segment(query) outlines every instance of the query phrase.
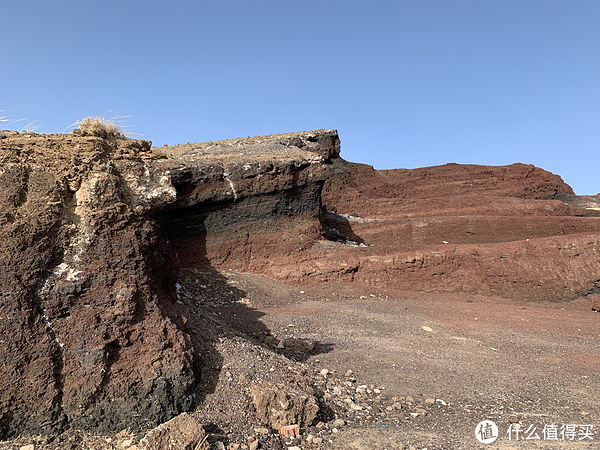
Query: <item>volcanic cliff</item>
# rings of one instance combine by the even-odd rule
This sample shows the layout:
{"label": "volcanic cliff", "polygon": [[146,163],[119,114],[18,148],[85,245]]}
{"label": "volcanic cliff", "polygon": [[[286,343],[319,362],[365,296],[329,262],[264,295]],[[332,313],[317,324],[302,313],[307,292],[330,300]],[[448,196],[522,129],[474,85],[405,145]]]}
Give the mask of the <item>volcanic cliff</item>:
{"label": "volcanic cliff", "polygon": [[[0,132],[1,239],[0,250],[0,341],[2,345],[0,372],[0,439],[21,434],[49,434],[72,428],[113,432],[128,427],[140,432],[210,401],[209,394],[217,389],[205,374],[219,375],[216,322],[203,317],[195,302],[180,295],[182,280],[191,273],[197,278],[229,269],[258,273],[291,283],[319,283],[333,280],[380,285],[403,290],[493,293],[524,300],[563,300],[597,291],[600,277],[600,223],[597,197],[577,197],[559,176],[523,163],[504,167],[451,165],[411,170],[376,171],[368,166],[344,162],[339,156],[340,144],[336,131],[316,131],[156,148],[146,141],[88,136]],[[303,404],[315,405],[308,382],[299,373],[286,389],[301,396]],[[246,395],[256,380],[247,378]],[[238,295],[227,287],[227,295]]]}

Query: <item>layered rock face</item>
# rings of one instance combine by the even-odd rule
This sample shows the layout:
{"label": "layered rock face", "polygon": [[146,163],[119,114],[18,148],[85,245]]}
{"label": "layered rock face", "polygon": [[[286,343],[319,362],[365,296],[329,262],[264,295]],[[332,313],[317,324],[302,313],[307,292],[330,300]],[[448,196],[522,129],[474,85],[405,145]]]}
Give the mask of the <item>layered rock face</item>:
{"label": "layered rock face", "polygon": [[177,201],[165,211],[162,218],[169,236],[174,257],[184,267],[211,266],[266,273],[294,260],[321,238],[322,228],[320,223],[322,186],[329,175],[331,162],[339,159],[340,142],[336,132],[319,130],[313,132],[294,133],[160,148],[170,157],[162,163],[170,169],[172,182],[178,192]]}
{"label": "layered rock face", "polygon": [[370,166],[340,162],[337,174],[329,179],[324,188],[323,201],[329,210],[326,220],[328,226],[356,242],[364,242],[373,246],[355,247],[342,245],[327,250],[327,260],[315,258],[288,273],[290,278],[345,279],[410,291],[457,292],[491,294],[518,299],[539,300],[561,300],[587,294],[598,289],[600,277],[600,222],[597,197],[578,197],[560,177],[537,167],[522,164],[500,167],[450,164],[442,166],[410,170],[404,169],[376,171]]}
{"label": "layered rock face", "polygon": [[[426,291],[494,294],[520,299],[549,300],[566,299],[598,290],[600,274],[600,198],[578,196],[557,176],[529,165],[495,167],[451,165],[413,170],[376,171],[367,166],[345,162],[339,158],[340,142],[336,131],[314,131],[152,149],[149,142],[68,135],[41,135],[0,132],[0,430],[0,439],[20,434],[49,434],[72,428],[110,433],[127,427],[139,432],[196,407],[211,392],[206,379],[218,375],[217,356],[207,354],[219,331],[202,329],[215,321],[205,317],[179,283],[192,277],[198,285],[207,273],[219,278],[218,270],[234,269],[264,274],[290,283],[356,282],[405,291]],[[299,381],[292,390],[307,391]],[[223,292],[234,294],[223,280]],[[310,394],[302,399],[314,406]]]}
{"label": "layered rock face", "polygon": [[71,427],[99,432],[149,428],[195,406],[200,382],[202,355],[197,352],[185,329],[186,316],[177,305],[177,272],[182,265],[209,265],[211,259],[232,260],[240,267],[252,267],[252,248],[255,243],[277,250],[282,230],[297,230],[311,240],[319,236],[320,190],[327,175],[326,161],[340,151],[336,132],[314,132],[165,149],[161,153],[150,149],[150,142],[65,135],[29,135],[3,132],[0,136],[1,235],[0,248],[0,341],[2,345],[0,372],[0,438],[21,434],[45,434]]}

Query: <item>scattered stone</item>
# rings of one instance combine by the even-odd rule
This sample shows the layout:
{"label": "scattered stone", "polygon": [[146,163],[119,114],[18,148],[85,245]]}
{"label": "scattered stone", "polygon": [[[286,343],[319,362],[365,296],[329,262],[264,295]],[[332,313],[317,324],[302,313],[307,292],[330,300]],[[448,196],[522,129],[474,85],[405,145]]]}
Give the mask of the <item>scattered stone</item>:
{"label": "scattered stone", "polygon": [[421,327],[424,331],[429,332],[433,332],[433,329],[427,326],[423,326]]}
{"label": "scattered stone", "polygon": [[33,450],[35,449],[34,444],[29,444],[27,445],[23,446],[18,450]]}
{"label": "scattered stone", "polygon": [[321,375],[325,377],[329,374],[329,371],[326,369],[322,369],[320,372]]}
{"label": "scattered stone", "polygon": [[405,399],[408,404],[410,404],[414,403],[414,398],[411,396],[407,396],[406,399]]}
{"label": "scattered stone", "polygon": [[438,403],[442,405],[443,406],[447,406],[447,402],[443,401],[445,400],[440,399],[436,399],[436,403]]}
{"label": "scattered stone", "polygon": [[314,437],[312,441],[315,445],[319,445],[323,442],[323,438],[319,437]]}
{"label": "scattered stone", "polygon": [[250,442],[248,447],[249,449],[250,450],[254,450],[258,449],[259,445],[259,441],[257,440],[253,440],[255,441]]}
{"label": "scattered stone", "polygon": [[425,401],[426,404],[434,404],[436,402],[435,399],[431,398],[426,398]]}
{"label": "scattered stone", "polygon": [[347,370],[345,374],[345,377],[349,377],[353,375],[353,371],[351,370]]}

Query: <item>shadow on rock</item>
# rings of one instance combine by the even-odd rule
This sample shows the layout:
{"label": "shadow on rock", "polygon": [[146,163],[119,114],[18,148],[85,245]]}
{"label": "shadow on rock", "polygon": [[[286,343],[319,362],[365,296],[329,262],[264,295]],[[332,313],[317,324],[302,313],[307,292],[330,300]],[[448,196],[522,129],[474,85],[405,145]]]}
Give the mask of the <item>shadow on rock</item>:
{"label": "shadow on rock", "polygon": [[343,214],[338,214],[334,211],[327,211],[325,208],[322,217],[322,221],[325,231],[324,235],[326,239],[345,244],[364,247],[369,246],[364,240],[353,231],[350,219],[355,218],[356,220],[360,220],[359,216]]}

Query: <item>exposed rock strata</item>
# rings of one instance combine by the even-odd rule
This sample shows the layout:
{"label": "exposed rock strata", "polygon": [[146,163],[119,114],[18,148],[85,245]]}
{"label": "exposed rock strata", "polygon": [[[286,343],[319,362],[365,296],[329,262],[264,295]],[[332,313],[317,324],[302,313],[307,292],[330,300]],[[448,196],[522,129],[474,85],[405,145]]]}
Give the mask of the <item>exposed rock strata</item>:
{"label": "exposed rock strata", "polygon": [[0,262],[3,268],[0,277],[0,342],[3,346],[0,369],[0,438],[21,434],[46,434],[73,427],[99,432],[149,428],[195,406],[199,389],[202,355],[197,352],[185,329],[186,318],[176,304],[177,272],[182,263],[208,264],[205,236],[226,235],[230,242],[247,244],[232,248],[226,260],[243,259],[248,266],[253,257],[246,254],[256,234],[264,233],[256,241],[266,245],[268,230],[298,229],[314,238],[319,236],[320,189],[328,174],[324,163],[340,151],[336,133],[319,131],[164,150],[170,155],[151,150],[149,142],[64,135],[34,135],[3,132],[0,136],[1,235]]}
{"label": "exposed rock strata", "polygon": [[545,300],[567,299],[598,290],[600,278],[600,219],[596,217],[595,197],[578,197],[560,177],[537,167],[522,164],[500,167],[450,164],[437,167],[375,171],[371,166],[341,162],[343,169],[327,181],[323,195],[323,203],[338,214],[329,215],[328,224],[347,234],[348,230],[372,247],[351,248],[347,245],[327,249],[327,258],[316,258],[291,268],[281,276],[299,280],[315,278],[321,281],[343,279],[406,290],[495,294],[516,299]]}
{"label": "exposed rock strata", "polygon": [[[221,378],[218,353],[212,345],[220,332],[198,329],[215,322],[192,309],[196,303],[181,290],[180,281],[211,274],[219,280],[217,269],[236,269],[260,273],[291,282],[351,281],[406,290],[491,293],[522,299],[565,299],[597,290],[600,276],[600,208],[596,197],[577,197],[559,177],[532,166],[485,167],[452,165],[412,170],[379,171],[340,160],[337,132],[317,131],[151,149],[149,142],[64,135],[38,135],[0,132],[0,330],[0,438],[22,434],[49,434],[71,427],[111,432],[130,427],[136,431],[146,430],[184,411],[191,411],[202,401],[211,405],[226,390],[204,384]],[[290,387],[312,411],[299,421],[311,421],[316,411],[308,388],[300,378]],[[252,374],[245,374],[236,393],[251,385]],[[224,291],[236,302],[238,295],[223,280]]]}

